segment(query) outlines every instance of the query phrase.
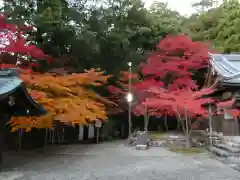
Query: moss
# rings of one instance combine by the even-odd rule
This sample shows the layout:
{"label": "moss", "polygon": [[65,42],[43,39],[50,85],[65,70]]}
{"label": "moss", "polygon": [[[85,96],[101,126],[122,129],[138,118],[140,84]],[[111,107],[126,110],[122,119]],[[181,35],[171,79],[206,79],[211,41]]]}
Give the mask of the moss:
{"label": "moss", "polygon": [[165,135],[162,133],[151,133],[151,136],[153,140],[165,140],[166,139],[166,135]]}
{"label": "moss", "polygon": [[186,154],[197,154],[204,153],[204,148],[193,148],[195,147],[187,148],[173,147],[169,147],[168,149],[173,152],[181,153]]}

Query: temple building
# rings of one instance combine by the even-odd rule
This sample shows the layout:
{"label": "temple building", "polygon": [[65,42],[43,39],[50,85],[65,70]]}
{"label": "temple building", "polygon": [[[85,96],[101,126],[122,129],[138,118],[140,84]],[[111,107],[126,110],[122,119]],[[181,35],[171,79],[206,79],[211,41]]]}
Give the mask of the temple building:
{"label": "temple building", "polygon": [[27,91],[22,80],[18,77],[18,73],[13,69],[0,69],[0,98],[1,102],[0,107],[1,118],[0,123],[0,163],[2,160],[2,153],[4,145],[4,130],[7,122],[10,120],[12,116],[40,116],[46,113],[45,109],[35,102],[31,97]]}
{"label": "temple building", "polygon": [[210,64],[209,71],[207,79],[207,87],[213,87],[217,90],[214,94],[217,99],[221,101],[214,111],[219,113],[212,117],[212,129],[217,132],[221,132],[225,135],[230,136],[235,135],[239,135],[240,122],[238,117],[233,117],[229,110],[232,109],[236,109],[240,108],[240,54],[209,54],[210,58]]}

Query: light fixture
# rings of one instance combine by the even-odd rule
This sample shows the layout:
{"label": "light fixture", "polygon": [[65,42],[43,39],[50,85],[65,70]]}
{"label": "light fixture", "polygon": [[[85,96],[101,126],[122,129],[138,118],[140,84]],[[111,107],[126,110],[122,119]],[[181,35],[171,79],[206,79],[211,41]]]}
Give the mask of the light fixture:
{"label": "light fixture", "polygon": [[133,97],[132,93],[128,93],[126,97],[127,101],[127,102],[131,103],[133,101]]}
{"label": "light fixture", "polygon": [[131,67],[132,66],[132,62],[128,62],[128,66]]}
{"label": "light fixture", "polygon": [[9,96],[9,98],[8,102],[9,106],[14,106],[15,104],[15,97],[11,96]]}

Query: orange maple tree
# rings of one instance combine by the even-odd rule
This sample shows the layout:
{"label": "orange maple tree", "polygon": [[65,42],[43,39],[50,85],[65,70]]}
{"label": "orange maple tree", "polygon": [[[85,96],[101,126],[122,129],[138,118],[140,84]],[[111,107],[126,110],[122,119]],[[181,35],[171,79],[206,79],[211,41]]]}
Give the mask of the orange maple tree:
{"label": "orange maple tree", "polygon": [[101,86],[107,82],[109,76],[105,75],[104,76],[104,72],[92,69],[90,70],[84,72],[86,73],[73,74],[62,76],[50,74],[49,73],[41,74],[34,73],[32,74],[21,74],[21,77],[24,81],[32,97],[48,111],[46,115],[39,117],[14,117],[10,122],[11,126],[13,126],[13,129],[22,128],[26,128],[27,131],[34,127],[37,128],[51,128],[54,120],[59,120],[59,121],[70,125],[77,124],[86,124],[92,121],[97,120],[107,120],[107,110],[106,112],[107,105],[114,104],[111,102],[104,98],[88,87],[89,85],[94,86]]}

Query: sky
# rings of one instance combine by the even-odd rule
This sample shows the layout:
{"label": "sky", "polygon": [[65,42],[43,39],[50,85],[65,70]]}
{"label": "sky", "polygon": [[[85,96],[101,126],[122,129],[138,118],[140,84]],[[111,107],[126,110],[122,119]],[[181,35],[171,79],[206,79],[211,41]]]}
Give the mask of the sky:
{"label": "sky", "polygon": [[143,0],[146,4],[146,6],[150,6],[152,2],[157,1],[164,2],[168,2],[169,7],[172,9],[177,11],[183,15],[190,15],[195,12],[193,8],[191,6],[192,3],[196,2],[196,0]]}
{"label": "sky", "polygon": [[[191,6],[192,3],[198,1],[196,0],[143,0],[144,3],[145,1],[146,6],[150,6],[152,2],[157,1],[164,2],[168,2],[169,7],[172,8],[172,9],[177,11],[183,15],[192,15],[190,14],[194,13],[194,9]],[[4,1],[0,0],[0,6],[2,6],[3,2]]]}

